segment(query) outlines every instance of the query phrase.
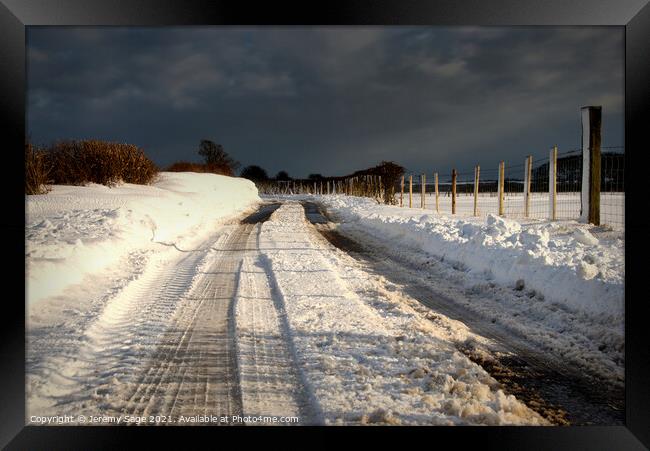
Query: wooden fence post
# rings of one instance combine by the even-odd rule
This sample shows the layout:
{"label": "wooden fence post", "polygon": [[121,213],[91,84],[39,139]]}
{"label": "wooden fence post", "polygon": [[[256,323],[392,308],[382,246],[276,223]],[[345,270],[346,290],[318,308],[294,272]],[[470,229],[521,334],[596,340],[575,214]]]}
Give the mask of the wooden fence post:
{"label": "wooden fence post", "polygon": [[600,225],[600,195],[601,173],[601,124],[602,106],[589,106],[581,108],[582,120],[582,143],[583,165],[581,201],[581,220],[596,225]]}
{"label": "wooden fence post", "polygon": [[456,213],[456,183],[457,173],[456,169],[452,169],[452,188],[451,186],[452,193],[451,191],[452,197],[452,215]]}
{"label": "wooden fence post", "polygon": [[438,172],[434,173],[434,180],[435,200],[435,205],[436,211],[438,214],[439,210],[439,199],[438,180]]}
{"label": "wooden fence post", "polygon": [[409,208],[412,208],[412,175],[409,175]]}
{"label": "wooden fence post", "polygon": [[504,213],[504,186],[505,164],[503,160],[499,164],[499,169],[498,192],[498,215],[503,217]]}
{"label": "wooden fence post", "polygon": [[425,174],[421,174],[421,208],[424,209],[426,208],[426,203],[425,199],[426,193],[426,178]]}
{"label": "wooden fence post", "polygon": [[474,216],[478,216],[479,215],[478,210],[478,199],[479,191],[480,171],[480,167],[478,164],[475,168],[474,192]]}
{"label": "wooden fence post", "polygon": [[550,150],[549,161],[549,219],[556,220],[557,200],[556,184],[557,180],[557,146],[555,146]]}
{"label": "wooden fence post", "polygon": [[530,214],[531,183],[532,173],[532,156],[527,156],[524,167],[524,217],[528,218]]}
{"label": "wooden fence post", "polygon": [[403,203],[404,189],[405,182],[404,175],[402,175],[401,179],[401,183],[400,202],[400,207],[403,207]]}

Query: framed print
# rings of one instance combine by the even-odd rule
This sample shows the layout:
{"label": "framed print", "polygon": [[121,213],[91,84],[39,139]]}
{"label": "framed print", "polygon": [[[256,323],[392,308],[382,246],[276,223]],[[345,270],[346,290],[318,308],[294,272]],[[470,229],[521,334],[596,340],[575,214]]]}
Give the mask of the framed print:
{"label": "framed print", "polygon": [[646,449],[650,444],[648,354],[643,275],[646,259],[644,181],[649,68],[650,8],[644,0],[533,3],[529,1],[349,2],[281,8],[276,4],[247,5],[220,1],[154,2],[2,1],[2,117],[8,162],[4,176],[8,295],[4,306],[1,440],[8,449],[115,447],[142,435],[168,441],[171,434],[211,434],[215,425],[236,435],[251,427],[273,433],[286,424],[313,435],[342,430],[375,434],[430,434],[452,442],[505,449]]}

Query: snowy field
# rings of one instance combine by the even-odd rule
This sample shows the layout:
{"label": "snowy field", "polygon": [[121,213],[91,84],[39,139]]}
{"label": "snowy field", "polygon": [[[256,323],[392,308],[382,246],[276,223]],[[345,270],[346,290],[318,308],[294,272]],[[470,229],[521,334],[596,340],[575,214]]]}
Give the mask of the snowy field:
{"label": "snowy field", "polygon": [[[625,223],[625,193],[601,193],[601,224],[612,227],[617,230],[623,230]],[[556,204],[556,216],[558,220],[579,219],[581,208],[581,193],[558,193]],[[545,193],[532,193],[531,197],[529,219],[549,219],[549,195]],[[504,197],[505,217],[519,219],[524,219],[524,198],[522,193],[507,193]],[[498,214],[498,197],[496,193],[480,193],[478,201],[479,215]],[[472,216],[474,211],[474,199],[473,194],[457,194],[456,203],[456,214],[463,216]],[[451,215],[451,196],[447,193],[440,193],[439,198],[439,213]],[[425,209],[435,210],[435,193],[427,192],[425,202]],[[413,192],[413,208],[420,208],[420,193]],[[403,205],[408,208],[408,191],[404,193]],[[399,205],[400,193],[396,193],[396,199]]]}

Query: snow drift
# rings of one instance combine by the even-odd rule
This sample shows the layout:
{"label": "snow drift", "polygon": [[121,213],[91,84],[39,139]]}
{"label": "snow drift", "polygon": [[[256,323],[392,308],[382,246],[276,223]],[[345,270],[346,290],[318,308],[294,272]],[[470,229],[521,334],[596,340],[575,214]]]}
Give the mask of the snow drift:
{"label": "snow drift", "polygon": [[155,183],[149,186],[144,185],[124,184],[111,188],[95,184],[84,186],[54,186],[49,194],[26,196],[26,288],[28,305],[57,294],[70,285],[80,282],[85,275],[97,272],[118,262],[123,256],[137,249],[169,247],[188,248],[197,243],[219,223],[249,208],[260,200],[255,185],[248,180],[213,174],[179,173],[162,172]]}
{"label": "snow drift", "polygon": [[621,233],[594,235],[593,227],[573,221],[550,222],[546,221],[518,222],[490,214],[485,218],[460,218],[432,213],[422,214],[421,210],[380,205],[370,199],[341,196],[323,196],[319,198],[343,223],[341,227],[355,227],[399,247],[428,253],[446,261],[462,265],[470,276],[487,279],[503,285],[534,290],[544,296],[546,302],[560,304],[566,308],[591,316],[622,321],[624,302],[624,241]]}

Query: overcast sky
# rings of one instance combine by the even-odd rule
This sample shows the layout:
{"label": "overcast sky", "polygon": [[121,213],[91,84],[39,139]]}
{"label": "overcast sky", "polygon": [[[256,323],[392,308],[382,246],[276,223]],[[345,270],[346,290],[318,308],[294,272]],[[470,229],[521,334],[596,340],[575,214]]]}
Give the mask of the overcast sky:
{"label": "overcast sky", "polygon": [[334,27],[201,27],[164,28],[66,27],[28,27],[28,132],[33,142],[43,144],[59,139],[96,138],[138,144],[161,167],[178,160],[201,161],[197,153],[200,139],[213,139],[243,165],[258,164],[272,175],[283,169],[296,178],[313,172],[339,176],[392,159],[414,172],[468,171],[477,163],[487,170],[503,159],[508,164],[521,164],[527,154],[544,157],[555,143],[563,150],[580,147],[580,106],[603,105],[603,146],[623,145],[624,35],[623,27]]}

